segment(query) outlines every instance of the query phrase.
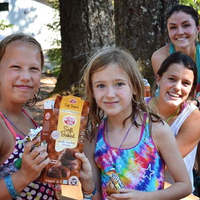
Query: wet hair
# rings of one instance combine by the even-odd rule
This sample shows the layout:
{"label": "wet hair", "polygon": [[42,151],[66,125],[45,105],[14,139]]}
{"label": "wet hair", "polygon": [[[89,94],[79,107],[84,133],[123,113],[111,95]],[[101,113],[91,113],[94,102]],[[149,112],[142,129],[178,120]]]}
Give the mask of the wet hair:
{"label": "wet hair", "polygon": [[0,63],[2,59],[7,47],[9,47],[7,46],[13,42],[19,41],[27,43],[32,45],[36,47],[40,51],[41,61],[41,69],[43,69],[44,63],[44,56],[41,45],[40,44],[36,39],[31,36],[27,34],[21,33],[16,33],[12,34],[6,37],[2,40],[0,42]]}
{"label": "wet hair", "polygon": [[165,72],[168,71],[168,70],[172,64],[176,63],[177,64],[183,64],[184,67],[192,71],[194,76],[193,85],[193,86],[188,97],[188,99],[190,99],[194,98],[197,85],[197,68],[196,64],[191,57],[186,54],[185,54],[181,52],[176,52],[174,53],[169,55],[163,62],[157,73],[161,78]]}
{"label": "wet hair", "polygon": [[[34,46],[40,51],[41,61],[41,69],[43,69],[44,63],[44,56],[41,45],[40,44],[36,39],[31,36],[27,34],[21,33],[15,33],[10,35],[6,37],[2,40],[0,42],[0,63],[5,53],[6,49],[9,45],[10,44],[14,42],[20,41]],[[30,107],[36,104],[37,100],[37,95],[34,95],[32,99],[31,99],[26,102],[25,101],[24,107]]]}
{"label": "wet hair", "polygon": [[[157,121],[162,119],[155,113],[150,112],[148,107],[144,101],[144,91],[143,78],[139,70],[137,63],[133,57],[128,51],[121,48],[108,47],[102,49],[93,56],[91,58],[87,63],[83,78],[85,86],[86,99],[90,101],[90,107],[89,118],[87,126],[88,130],[87,136],[90,138],[93,138],[97,128],[101,121],[106,115],[102,109],[98,106],[93,95],[93,89],[91,77],[96,72],[106,68],[111,64],[116,64],[119,68],[123,70],[127,76],[131,88],[135,91],[136,95],[132,94],[132,111],[131,115],[127,117],[123,123],[130,118],[133,120],[134,116],[143,112],[147,112],[151,115],[155,116]],[[137,121],[133,124],[138,127]]]}
{"label": "wet hair", "polygon": [[167,14],[166,17],[166,21],[168,21],[168,20],[171,16],[173,14],[176,12],[180,12],[181,11],[189,15],[191,15],[191,16],[194,20],[197,28],[199,25],[199,19],[198,12],[193,8],[189,6],[183,5],[177,4],[179,5],[176,5],[173,7],[172,8]]}

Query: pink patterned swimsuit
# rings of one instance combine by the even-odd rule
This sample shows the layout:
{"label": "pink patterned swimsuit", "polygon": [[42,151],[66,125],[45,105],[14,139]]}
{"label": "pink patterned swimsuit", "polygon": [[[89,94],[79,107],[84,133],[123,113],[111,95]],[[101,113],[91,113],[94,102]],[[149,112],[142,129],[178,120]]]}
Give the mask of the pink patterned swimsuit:
{"label": "pink patterned swimsuit", "polygon": [[[57,200],[57,198],[55,196],[55,192],[51,184],[34,181],[35,182],[30,183],[20,194],[20,195],[15,198],[11,199],[14,200]],[[15,132],[10,123],[3,115],[0,111],[0,115],[5,122],[7,126],[13,135],[16,140],[14,149],[12,153],[9,157],[3,164],[3,165],[7,165],[11,163],[14,163],[18,158],[22,158],[23,150],[24,152],[23,138]],[[35,121],[30,117],[24,109],[23,108],[23,112],[29,117],[33,124],[37,127],[37,125]]]}

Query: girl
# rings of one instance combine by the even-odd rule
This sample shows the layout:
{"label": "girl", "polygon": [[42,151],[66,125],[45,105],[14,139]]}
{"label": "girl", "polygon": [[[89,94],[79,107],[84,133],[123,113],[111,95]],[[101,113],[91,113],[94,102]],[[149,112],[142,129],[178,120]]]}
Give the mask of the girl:
{"label": "girl", "polygon": [[[88,126],[88,136],[92,141],[92,145],[85,144],[85,151],[93,166],[93,172],[99,192],[101,184],[102,199],[132,199],[136,200],[161,199],[179,199],[184,197],[191,193],[191,186],[187,172],[174,137],[171,132],[170,127],[154,112],[149,110],[145,104],[143,94],[144,90],[142,77],[138,69],[137,64],[131,54],[121,49],[115,48],[108,48],[100,52],[90,60],[85,71],[85,85],[87,98],[91,103]],[[164,189],[164,171],[165,163],[175,181],[169,188]],[[115,193],[108,196],[107,191],[108,185],[114,186],[111,182],[113,177],[117,177],[118,183],[117,189],[120,183],[123,189],[118,189],[119,193]],[[92,147],[95,152],[95,164],[93,160],[94,157]]]}
{"label": "girl", "polygon": [[[195,62],[187,55],[183,53],[179,52],[175,52],[165,59],[157,73],[157,83],[160,89],[160,93],[158,97],[148,98],[146,100],[151,108],[156,110],[165,118],[166,122],[170,125],[174,135],[176,136],[176,140],[180,151],[186,165],[192,184],[193,184],[193,168],[195,160],[197,145],[200,139],[200,123],[196,123],[200,120],[200,113],[195,105],[190,102],[194,95],[197,83],[197,71]],[[166,180],[172,184],[172,178]]]}
{"label": "girl", "polygon": [[[23,139],[28,133],[31,128],[36,128],[37,125],[30,115],[27,109],[24,108],[24,105],[34,104],[36,100],[35,95],[39,89],[41,74],[44,62],[44,58],[41,46],[35,39],[28,35],[17,33],[4,38],[0,43],[0,165],[4,167],[14,162],[20,158],[22,158],[21,168],[17,171],[11,174],[6,175],[3,179],[0,179],[0,186],[1,190],[0,195],[0,199],[4,200],[13,199],[21,200],[24,199],[44,199],[53,200],[58,199],[55,194],[53,185],[35,181],[40,174],[42,170],[50,161],[44,147],[39,147],[32,149],[33,145],[37,143],[39,140],[28,142],[24,148]],[[83,163],[83,171],[81,171],[81,178],[83,182],[83,189],[86,191],[93,185],[92,176],[89,163],[85,156],[81,154],[76,155]]]}
{"label": "girl", "polygon": [[[159,67],[160,68],[161,64],[168,56],[176,51],[180,51],[188,55],[196,62],[198,75],[197,76],[197,83],[196,94],[197,92],[196,99],[192,102],[200,109],[200,96],[199,98],[200,90],[200,45],[198,41],[198,36],[200,29],[198,12],[190,6],[182,5],[175,5],[169,12],[166,19],[167,21],[167,27],[168,33],[171,43],[168,44],[162,47],[153,53],[151,60],[153,69],[156,76]],[[198,166],[200,166],[200,145],[198,145],[198,149],[197,156]],[[156,95],[158,96],[160,90],[156,90]],[[199,180],[194,185],[200,185]],[[200,177],[200,170],[197,171],[199,176],[198,180]],[[198,188],[200,194],[200,187],[199,189]]]}

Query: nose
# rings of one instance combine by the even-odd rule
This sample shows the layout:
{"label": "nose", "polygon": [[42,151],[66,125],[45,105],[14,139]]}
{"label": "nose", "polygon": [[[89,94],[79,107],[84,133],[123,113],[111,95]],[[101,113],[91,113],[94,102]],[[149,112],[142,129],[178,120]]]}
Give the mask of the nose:
{"label": "nose", "polygon": [[21,73],[20,78],[21,76],[21,80],[26,80],[24,81],[30,80],[31,76],[29,70],[23,70]]}
{"label": "nose", "polygon": [[181,85],[182,87],[181,81],[177,81],[177,83],[176,81],[174,87],[176,90],[177,91],[181,90]]}
{"label": "nose", "polygon": [[184,34],[184,32],[182,28],[183,27],[178,27],[177,29],[177,33],[180,34]]}
{"label": "nose", "polygon": [[115,89],[111,86],[110,85],[107,89],[107,98],[111,98],[115,97]]}

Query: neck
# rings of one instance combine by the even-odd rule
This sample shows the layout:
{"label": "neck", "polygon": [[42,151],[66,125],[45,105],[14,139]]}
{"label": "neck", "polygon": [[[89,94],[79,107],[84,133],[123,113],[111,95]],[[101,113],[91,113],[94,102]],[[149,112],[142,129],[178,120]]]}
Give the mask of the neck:
{"label": "neck", "polygon": [[194,60],[195,60],[196,48],[195,41],[193,44],[185,48],[181,48],[175,47],[176,52],[177,51],[180,51],[188,55]]}
{"label": "neck", "polygon": [[177,106],[167,106],[167,105],[163,103],[161,104],[158,98],[155,97],[153,100],[153,106],[155,106],[161,116],[162,115],[165,119],[168,124],[173,118],[174,120],[174,117],[178,116],[180,114],[181,110],[181,105]]}

